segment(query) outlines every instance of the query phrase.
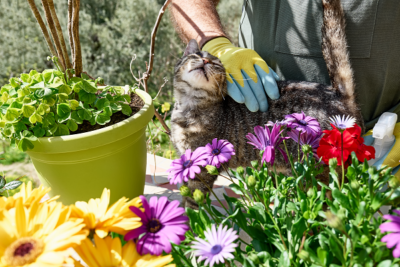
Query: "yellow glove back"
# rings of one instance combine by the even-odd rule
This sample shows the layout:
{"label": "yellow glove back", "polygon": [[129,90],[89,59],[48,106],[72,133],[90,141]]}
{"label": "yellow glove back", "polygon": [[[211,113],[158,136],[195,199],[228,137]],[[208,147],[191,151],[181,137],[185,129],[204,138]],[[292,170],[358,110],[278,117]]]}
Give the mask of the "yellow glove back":
{"label": "yellow glove back", "polygon": [[266,112],[268,109],[267,95],[274,100],[279,98],[279,91],[276,82],[279,78],[278,76],[254,50],[235,47],[226,37],[220,37],[211,40],[204,45],[202,50],[206,51],[220,59],[226,70],[226,76],[228,83],[228,93],[237,103],[245,103],[248,109],[253,112],[259,111]]}

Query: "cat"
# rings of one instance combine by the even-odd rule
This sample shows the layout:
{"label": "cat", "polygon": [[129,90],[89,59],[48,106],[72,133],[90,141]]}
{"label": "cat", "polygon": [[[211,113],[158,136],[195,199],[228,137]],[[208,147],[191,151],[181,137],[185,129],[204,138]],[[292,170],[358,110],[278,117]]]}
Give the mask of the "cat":
{"label": "cat", "polygon": [[[227,95],[227,84],[225,76],[225,70],[219,59],[206,52],[200,50],[195,39],[189,42],[182,58],[178,61],[174,70],[174,96],[176,100],[171,119],[171,139],[180,156],[188,149],[194,151],[197,147],[204,146],[215,138],[227,140],[234,145],[236,153],[227,164],[231,169],[240,166],[249,166],[251,161],[259,159],[259,151],[247,143],[246,134],[252,133],[255,126],[282,120],[288,114],[304,112],[308,116],[312,116],[318,120],[322,129],[329,129],[329,117],[333,115],[349,115],[355,118],[357,123],[364,130],[362,115],[357,105],[354,89],[353,73],[349,60],[345,35],[345,19],[340,0],[322,0],[323,8],[322,49],[332,86],[302,81],[277,81],[280,96],[278,100],[269,100],[269,108],[267,112],[250,112],[244,104],[239,104]],[[276,170],[286,174],[290,174],[290,167],[281,154],[276,152],[275,166]],[[207,192],[207,187],[198,179],[189,179],[187,185],[192,192],[197,189]],[[211,189],[217,176],[209,175],[204,169],[199,175]],[[293,141],[287,140],[288,150],[296,159],[297,151],[297,146]],[[190,198],[183,198],[183,206],[196,208],[197,204]]]}

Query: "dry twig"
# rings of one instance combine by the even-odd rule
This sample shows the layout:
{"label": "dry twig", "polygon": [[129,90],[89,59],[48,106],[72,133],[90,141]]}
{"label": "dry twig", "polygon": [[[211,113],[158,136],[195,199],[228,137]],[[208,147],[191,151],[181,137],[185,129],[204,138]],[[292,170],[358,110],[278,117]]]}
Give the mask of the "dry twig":
{"label": "dry twig", "polygon": [[73,61],[75,57],[74,54],[74,44],[73,40],[72,25],[73,8],[73,4],[72,0],[68,0],[68,24],[67,26],[68,30],[69,42],[71,50],[71,58]]}
{"label": "dry twig", "polygon": [[57,56],[57,54],[51,41],[49,34],[42,18],[34,2],[34,0],[28,0],[28,2],[33,13],[40,27],[44,37],[47,43],[49,49],[52,55],[53,56]]}
{"label": "dry twig", "polygon": [[69,56],[67,50],[66,45],[62,31],[62,29],[57,16],[56,13],[53,0],[48,0],[48,3],[51,14],[52,19],[54,22],[55,26],[58,36],[62,50],[62,54],[64,59],[66,69],[71,69],[72,67],[71,62],[70,64]]}
{"label": "dry twig", "polygon": [[79,36],[79,16],[80,0],[74,0],[72,21],[72,29],[74,48],[74,60],[73,58],[75,72],[75,76],[80,77],[80,75],[82,71],[82,56],[80,43]]}
{"label": "dry twig", "polygon": [[49,4],[47,0],[41,0],[44,10],[47,23],[50,29],[50,32],[52,36],[57,52],[58,57],[60,61],[60,64],[64,72],[65,68],[65,62],[62,51],[61,47],[57,33],[52,16],[50,11]]}

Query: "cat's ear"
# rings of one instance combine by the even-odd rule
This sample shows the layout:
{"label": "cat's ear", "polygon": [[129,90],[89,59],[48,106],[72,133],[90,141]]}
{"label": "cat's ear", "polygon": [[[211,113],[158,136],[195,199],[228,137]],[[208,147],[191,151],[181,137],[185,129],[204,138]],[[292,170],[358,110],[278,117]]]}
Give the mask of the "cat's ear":
{"label": "cat's ear", "polygon": [[185,50],[184,55],[185,56],[190,55],[188,54],[193,54],[197,52],[201,52],[200,51],[197,41],[195,39],[191,39],[193,40],[190,40]]}

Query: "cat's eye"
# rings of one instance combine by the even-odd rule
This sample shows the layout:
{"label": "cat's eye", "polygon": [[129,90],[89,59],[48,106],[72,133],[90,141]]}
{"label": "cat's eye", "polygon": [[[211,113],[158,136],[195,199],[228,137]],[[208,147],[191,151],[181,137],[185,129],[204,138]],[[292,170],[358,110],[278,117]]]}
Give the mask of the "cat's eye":
{"label": "cat's eye", "polygon": [[195,54],[201,57],[203,56],[201,52],[196,52]]}

